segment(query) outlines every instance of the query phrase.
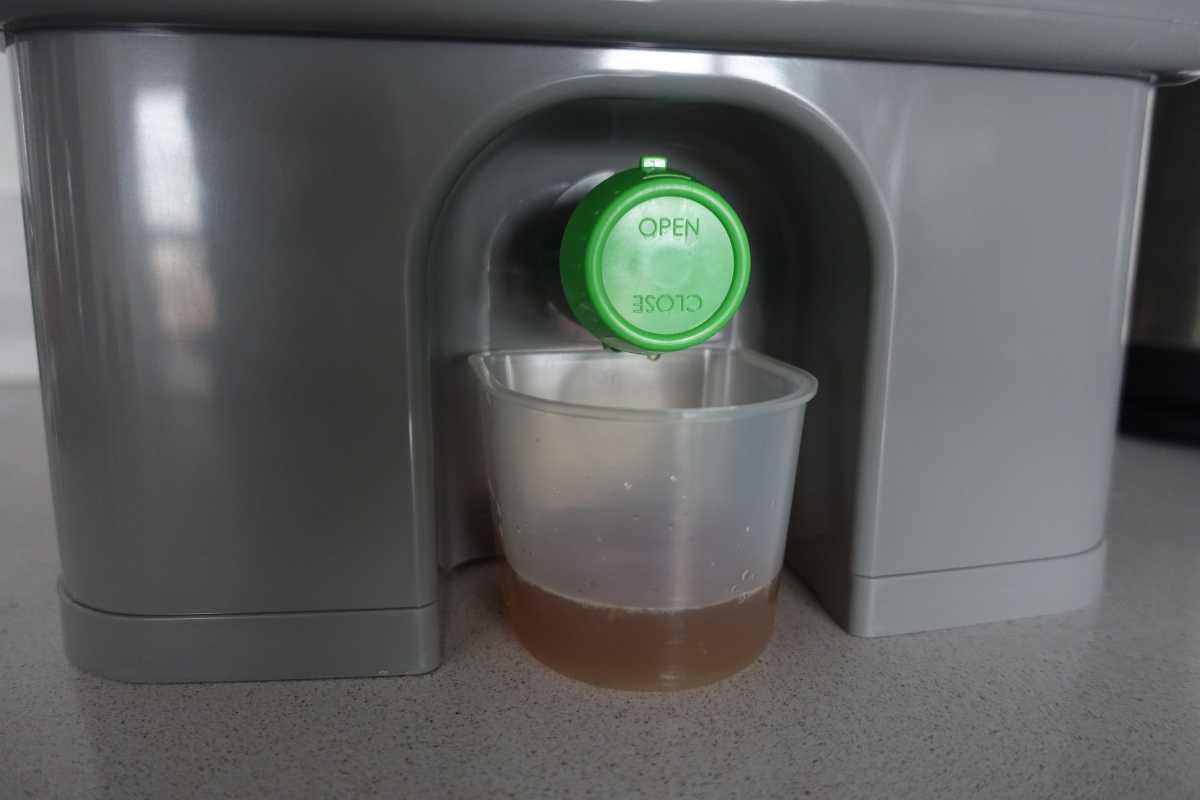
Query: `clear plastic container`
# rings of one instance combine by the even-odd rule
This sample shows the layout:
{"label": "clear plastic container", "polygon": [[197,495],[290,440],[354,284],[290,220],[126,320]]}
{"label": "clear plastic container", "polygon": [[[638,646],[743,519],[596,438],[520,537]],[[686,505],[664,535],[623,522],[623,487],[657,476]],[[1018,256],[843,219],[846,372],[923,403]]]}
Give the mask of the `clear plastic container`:
{"label": "clear plastic container", "polygon": [[806,403],[814,396],[818,384],[810,374],[752,351],[693,349],[652,359],[608,351],[500,352],[472,356],[470,362],[484,388],[487,446],[494,516],[503,554],[501,587],[506,616],[525,646],[551,667],[589,683],[617,688],[670,689],[703,685],[751,664],[769,640]]}

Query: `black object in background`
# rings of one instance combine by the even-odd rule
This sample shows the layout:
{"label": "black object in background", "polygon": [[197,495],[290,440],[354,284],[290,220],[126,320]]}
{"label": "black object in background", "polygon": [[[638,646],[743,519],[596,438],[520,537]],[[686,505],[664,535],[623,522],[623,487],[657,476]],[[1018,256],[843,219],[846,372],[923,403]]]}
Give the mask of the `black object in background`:
{"label": "black object in background", "polygon": [[1160,90],[1157,100],[1145,201],[1144,218],[1134,295],[1130,346],[1127,356],[1119,429],[1126,433],[1200,443],[1200,145],[1200,81],[1184,86]]}

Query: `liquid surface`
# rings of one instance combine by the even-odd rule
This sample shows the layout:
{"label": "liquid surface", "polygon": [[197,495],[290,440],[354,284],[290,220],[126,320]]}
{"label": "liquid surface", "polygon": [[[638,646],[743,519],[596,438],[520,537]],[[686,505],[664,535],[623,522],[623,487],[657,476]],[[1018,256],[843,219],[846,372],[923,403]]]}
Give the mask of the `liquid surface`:
{"label": "liquid surface", "polygon": [[778,590],[778,577],[762,588],[718,605],[674,611],[657,611],[592,605],[554,593],[524,580],[501,559],[498,571],[503,612],[522,644],[545,665],[568,676],[601,687],[632,690],[677,690],[705,685],[735,673],[752,663],[765,647],[772,633]]}

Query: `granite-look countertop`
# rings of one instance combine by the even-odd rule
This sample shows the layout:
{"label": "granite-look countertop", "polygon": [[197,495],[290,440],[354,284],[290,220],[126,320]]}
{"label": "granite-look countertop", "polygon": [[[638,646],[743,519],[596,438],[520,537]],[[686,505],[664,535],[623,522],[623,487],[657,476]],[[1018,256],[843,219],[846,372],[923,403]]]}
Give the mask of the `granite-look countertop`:
{"label": "granite-look countertop", "polygon": [[556,675],[525,655],[498,620],[490,564],[463,568],[449,580],[445,666],[424,677],[138,687],[93,678],[68,666],[61,650],[55,581],[58,569],[37,389],[0,388],[0,795],[7,797],[127,797],[698,798],[821,797],[1200,798],[1200,450],[1123,439],[1118,448],[1109,524],[1110,560],[1103,600],[1093,608],[1057,616],[873,640],[850,638],[825,615],[794,577],[784,578],[775,638],[759,662],[731,680],[675,695],[600,691]]}

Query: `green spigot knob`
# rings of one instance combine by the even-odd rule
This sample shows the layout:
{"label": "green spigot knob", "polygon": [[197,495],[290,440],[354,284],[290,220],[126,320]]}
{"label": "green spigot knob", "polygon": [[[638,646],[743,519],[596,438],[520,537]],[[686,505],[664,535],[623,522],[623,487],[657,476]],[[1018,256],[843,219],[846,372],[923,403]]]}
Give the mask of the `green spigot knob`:
{"label": "green spigot knob", "polygon": [[560,252],[560,272],[566,298],[578,321],[609,348],[652,354],[686,349],[708,340],[730,321],[744,298],[750,274],[750,252],[747,236],[738,215],[717,192],[685,174],[668,168],[666,157],[644,156],[639,167],[619,172],[596,186],[577,207],[566,226]]}

